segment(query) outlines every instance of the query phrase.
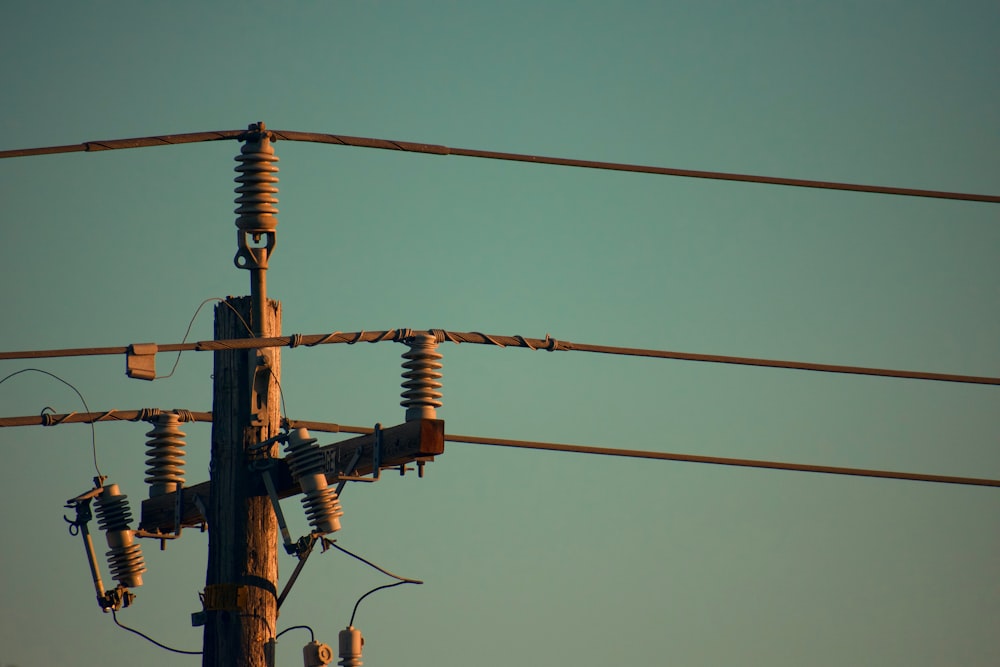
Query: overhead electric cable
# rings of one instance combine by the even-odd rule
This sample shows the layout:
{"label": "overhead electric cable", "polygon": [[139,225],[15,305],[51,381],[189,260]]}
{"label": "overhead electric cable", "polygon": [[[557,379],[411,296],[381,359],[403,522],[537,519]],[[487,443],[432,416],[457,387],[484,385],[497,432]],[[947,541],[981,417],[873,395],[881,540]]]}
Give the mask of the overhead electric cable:
{"label": "overhead electric cable", "polygon": [[[41,369],[33,368],[25,368],[9,374],[0,380],[0,384],[18,375],[28,372],[35,372],[43,374],[52,378],[60,382],[70,388],[78,397],[86,410],[90,411],[86,401],[80,391],[72,384],[60,377],[50,372]],[[98,463],[96,443],[96,430],[91,420],[91,424],[92,455],[94,467],[98,477],[104,477],[99,467]],[[52,408],[45,408],[42,412],[41,418],[51,417],[51,413],[45,411]]]}
{"label": "overhead electric cable", "polygon": [[1000,487],[1000,479],[989,479],[843,467],[771,461],[636,450],[541,442],[478,437],[446,434],[446,441],[453,442],[527,449],[626,457],[766,469],[902,480],[978,486]]}
{"label": "overhead electric cable", "polygon": [[[673,168],[502,152],[450,147],[441,145],[331,134],[280,130],[267,130],[275,140],[287,140],[438,155],[451,155],[499,160],[681,177],[810,188],[994,203],[1000,203],[1000,196],[921,189],[869,185],[723,172]],[[86,142],[79,144],[0,151],[0,158],[8,158],[74,152],[87,152],[239,139],[247,133],[242,130],[217,131]]]}
{"label": "overhead electric cable", "polygon": [[[851,476],[977,486],[1000,487],[1000,479],[978,478],[807,464],[674,453],[601,447],[534,441],[493,438],[452,434],[447,434],[443,437],[447,442],[588,454],[754,468]],[[85,414],[51,415],[0,418],[0,427],[42,425],[46,418],[51,418],[51,425],[70,423],[88,423],[107,420],[124,421],[138,421],[141,415],[154,413],[148,409],[143,410],[94,412]],[[337,433],[371,434],[374,430],[370,427],[352,426],[334,423],[300,420],[287,420],[288,428],[306,428],[311,431]],[[212,413],[206,412],[178,411],[189,421],[212,422]]]}
{"label": "overhead electric cable", "polygon": [[[1000,377],[977,376],[892,369],[768,359],[579,343],[555,339],[548,336],[542,339],[519,336],[489,335],[478,332],[455,332],[438,329],[426,330],[440,342],[484,344],[502,347],[521,347],[533,350],[590,352],[604,354],[798,370],[895,378],[986,385],[1000,385]],[[388,330],[306,335],[298,334],[287,336],[201,341],[190,343],[158,345],[158,352],[171,352],[184,350],[205,351],[260,348],[286,346],[292,347],[364,342],[373,343],[388,341],[399,342],[417,332],[409,329],[392,329]],[[0,352],[0,360],[127,354],[128,346]]]}
{"label": "overhead electric cable", "polygon": [[187,655],[202,655],[203,651],[195,651],[176,649],[163,644],[153,639],[149,636],[135,629],[125,625],[118,620],[116,611],[113,608],[111,611],[114,622],[118,627],[137,635],[155,645],[170,652]]}

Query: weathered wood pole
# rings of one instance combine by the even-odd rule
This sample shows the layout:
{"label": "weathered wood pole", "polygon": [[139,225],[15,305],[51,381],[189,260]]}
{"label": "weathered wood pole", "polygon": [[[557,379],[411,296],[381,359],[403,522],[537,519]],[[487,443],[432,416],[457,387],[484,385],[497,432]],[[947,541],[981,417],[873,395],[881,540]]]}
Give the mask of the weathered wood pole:
{"label": "weathered wood pole", "polygon": [[[203,667],[274,667],[274,641],[277,612],[277,522],[267,494],[261,493],[260,474],[251,469],[253,460],[263,457],[263,451],[251,449],[258,443],[280,433],[279,399],[280,347],[257,350],[226,350],[214,352],[213,415],[210,474],[211,492],[207,508],[209,546],[204,603],[205,617]],[[281,310],[279,302],[266,300],[263,317],[257,317],[252,297],[229,298],[215,308],[215,339],[252,337],[251,326],[265,336],[280,335]],[[276,455],[277,444],[266,448],[271,455]]]}

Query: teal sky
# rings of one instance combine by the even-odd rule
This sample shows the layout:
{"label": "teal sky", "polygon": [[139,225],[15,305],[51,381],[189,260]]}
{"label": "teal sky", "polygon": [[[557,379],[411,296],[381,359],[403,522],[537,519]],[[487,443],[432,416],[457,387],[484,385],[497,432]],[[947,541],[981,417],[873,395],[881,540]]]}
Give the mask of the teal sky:
{"label": "teal sky", "polygon": [[[2,9],[3,149],[242,127],[263,119],[269,127],[618,162],[991,194],[1000,194],[1000,6],[995,2],[503,2],[371,2],[311,3],[6,3]],[[1000,492],[996,490],[449,444],[424,478],[394,476],[346,489],[340,543],[392,571],[428,582],[377,593],[362,603],[355,624],[366,634],[366,665],[552,665],[983,666],[1000,664]],[[280,142],[279,242],[268,273],[269,295],[283,303],[285,334],[430,327],[611,345],[991,376],[1000,376],[1000,211],[996,205],[819,191]],[[1000,478],[1000,396],[996,388],[452,344],[443,346],[445,430],[460,434],[981,477]],[[202,299],[249,293],[249,274],[234,267],[234,142],[0,160],[2,350],[178,342]],[[1,429],[0,665],[200,664],[197,658],[173,655],[115,627],[96,607],[80,540],[67,535],[62,504],[91,485],[90,429],[72,426]],[[383,344],[283,350],[282,387],[289,417],[364,426],[400,424],[400,345]],[[189,353],[169,380],[127,380],[120,356],[0,362],[0,377],[29,366],[49,370],[77,387],[92,409],[211,409],[211,354]],[[120,619],[171,647],[200,650],[202,633],[188,622],[204,583],[207,536],[191,530],[164,552],[145,542],[146,583]],[[333,646],[358,596],[388,579],[333,551],[311,560],[282,610],[277,630],[304,623]],[[138,504],[144,497],[145,424],[105,423],[96,428],[100,468]],[[25,373],[0,385],[1,416],[83,410],[75,393],[49,377]],[[210,426],[188,424],[188,482],[207,480]],[[293,630],[278,643],[278,665],[298,665],[308,633]],[[210,308],[193,323],[192,339],[211,338]],[[296,501],[286,501],[294,532],[307,530]],[[296,562],[283,553],[278,566],[286,577]]]}

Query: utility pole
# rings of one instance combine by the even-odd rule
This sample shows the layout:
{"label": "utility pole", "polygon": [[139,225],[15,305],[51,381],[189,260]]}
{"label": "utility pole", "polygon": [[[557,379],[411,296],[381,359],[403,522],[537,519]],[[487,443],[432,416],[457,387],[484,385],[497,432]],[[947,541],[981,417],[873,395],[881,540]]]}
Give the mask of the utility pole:
{"label": "utility pole", "polygon": [[[424,464],[444,452],[444,422],[436,418],[435,408],[441,405],[438,341],[432,332],[409,332],[398,340],[405,344],[402,403],[406,421],[386,429],[377,424],[371,433],[318,447],[302,423],[290,433],[280,414],[280,348],[225,349],[214,352],[214,367],[210,480],[185,488],[181,474],[175,489],[162,490],[143,502],[140,529],[147,536],[179,535],[183,527],[207,524],[210,544],[201,612],[191,615],[194,624],[204,624],[203,667],[274,667],[277,611],[316,539],[339,529],[340,510],[334,486],[371,474],[374,482],[384,468],[398,468],[402,475],[413,462],[422,477]],[[277,170],[271,135],[260,122],[239,137],[244,144],[237,159],[237,252],[233,263],[251,274],[251,296],[226,299],[215,308],[215,340],[281,336],[281,303],[266,299],[266,269],[276,243]],[[278,508],[279,499],[300,495],[313,531],[293,545]],[[299,565],[279,596],[277,563],[279,522],[287,551],[299,557]],[[161,453],[160,465],[175,473],[176,460]],[[286,441],[287,457],[278,457],[278,441]],[[136,378],[153,379],[156,373],[151,367]]]}
{"label": "utility pole", "polygon": [[[208,502],[209,550],[203,606],[205,614],[203,667],[273,667],[275,626],[277,617],[277,522],[269,497],[260,493],[259,475],[251,468],[252,460],[276,455],[277,443],[257,446],[278,434],[280,423],[278,384],[280,380],[280,348],[220,351],[214,352],[213,413],[210,474],[211,491]],[[251,271],[251,297],[229,298],[215,308],[215,339],[280,335],[281,317],[280,303],[266,299],[266,268],[275,244],[277,179],[274,152],[263,122],[249,127],[239,157],[237,199],[238,251],[234,259],[236,266]]]}

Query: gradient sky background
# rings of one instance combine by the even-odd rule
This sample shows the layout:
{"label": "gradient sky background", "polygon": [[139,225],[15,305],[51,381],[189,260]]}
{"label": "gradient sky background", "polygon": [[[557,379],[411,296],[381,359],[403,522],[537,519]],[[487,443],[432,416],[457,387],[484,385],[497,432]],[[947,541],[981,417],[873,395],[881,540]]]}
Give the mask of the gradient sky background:
{"label": "gradient sky background", "polygon": [[[271,127],[630,163],[995,194],[1000,193],[1000,6],[995,2],[341,2],[317,3],[5,3],[2,13],[3,149],[172,133],[238,129],[261,119]],[[996,490],[449,444],[421,481],[412,475],[346,489],[340,543],[395,572],[427,581],[378,593],[362,603],[355,625],[365,633],[367,665],[890,665],[1000,665],[1000,492]],[[993,376],[1000,375],[1000,211],[996,205],[804,190],[281,142],[278,244],[268,274],[269,296],[282,301],[286,334],[432,327],[613,345]],[[1000,478],[998,388],[444,344],[444,406],[439,412],[449,433]],[[249,273],[234,268],[234,141],[0,161],[2,350],[178,342],[202,299],[249,293]],[[118,628],[95,607],[83,548],[62,522],[63,501],[91,487],[90,428],[1,428],[0,665],[200,664],[198,658],[170,654]],[[367,426],[399,423],[399,344],[285,349],[282,382],[289,417]],[[33,365],[76,385],[92,409],[211,409],[211,354],[189,353],[170,380],[127,380],[121,356],[0,363],[0,377]],[[201,630],[189,626],[203,583],[208,537],[192,529],[164,552],[145,541],[146,584],[121,620],[178,649],[201,649]],[[311,560],[279,617],[278,630],[304,623],[333,646],[358,596],[389,579],[333,551]],[[100,467],[138,504],[144,496],[145,423],[104,423],[96,426]],[[40,373],[25,373],[0,385],[2,416],[83,410],[72,390]],[[209,425],[188,424],[188,483],[207,480]],[[299,665],[307,633],[293,630],[278,643],[278,665]],[[192,327],[192,340],[211,338],[212,315],[206,307]],[[297,502],[285,501],[295,532],[306,531]],[[283,576],[296,561],[281,554]]]}

